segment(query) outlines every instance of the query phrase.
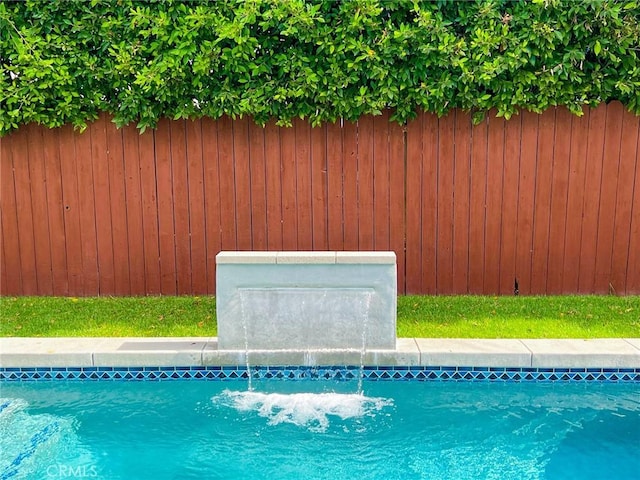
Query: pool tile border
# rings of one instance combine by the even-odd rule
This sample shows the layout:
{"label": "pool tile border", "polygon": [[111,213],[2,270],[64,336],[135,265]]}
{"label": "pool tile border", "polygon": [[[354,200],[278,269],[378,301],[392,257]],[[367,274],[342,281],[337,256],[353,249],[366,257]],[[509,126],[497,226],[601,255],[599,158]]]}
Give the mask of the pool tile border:
{"label": "pool tile border", "polygon": [[[368,380],[533,381],[589,381],[640,382],[640,339],[539,340],[422,339],[398,338],[396,350],[369,350],[364,357],[364,378]],[[246,380],[247,352],[219,350],[216,337],[154,338],[0,338],[0,381],[69,380],[171,380],[175,379]],[[318,379],[345,380],[354,378],[362,357],[359,351],[321,351],[311,352],[283,350],[252,352],[248,356],[254,378]]]}
{"label": "pool tile border", "polygon": [[13,382],[42,381],[160,381],[190,380],[227,381],[247,381],[250,373],[253,380],[315,380],[348,381],[359,379],[360,373],[365,381],[425,381],[488,382],[579,382],[640,383],[640,368],[570,368],[482,367],[426,366],[400,367],[396,366],[366,366],[361,369],[359,366],[267,366],[251,367],[248,372],[246,366],[197,366],[157,367],[0,367],[0,381]]}

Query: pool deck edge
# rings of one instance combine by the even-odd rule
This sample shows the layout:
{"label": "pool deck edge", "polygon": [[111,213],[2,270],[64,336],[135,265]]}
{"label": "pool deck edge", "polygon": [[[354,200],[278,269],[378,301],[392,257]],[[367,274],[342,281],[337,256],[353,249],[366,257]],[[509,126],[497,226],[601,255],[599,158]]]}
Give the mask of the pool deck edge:
{"label": "pool deck edge", "polygon": [[[396,350],[367,350],[363,364],[373,366],[449,366],[561,368],[640,368],[640,338],[572,339],[461,339],[397,338]],[[216,337],[180,337],[162,338],[138,337],[100,338],[88,337],[41,338],[25,337],[1,337],[0,342],[0,368],[55,367],[225,366],[244,365],[247,361],[246,352],[237,350],[219,350]],[[253,365],[356,365],[361,363],[361,352],[356,350],[278,350],[274,351],[250,351],[249,362]]]}

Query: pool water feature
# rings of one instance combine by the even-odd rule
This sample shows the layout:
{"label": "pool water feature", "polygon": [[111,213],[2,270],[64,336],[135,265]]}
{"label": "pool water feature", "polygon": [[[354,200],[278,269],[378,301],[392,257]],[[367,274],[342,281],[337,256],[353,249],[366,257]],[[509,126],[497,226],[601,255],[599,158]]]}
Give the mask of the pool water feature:
{"label": "pool water feature", "polygon": [[[470,478],[523,479],[600,478],[635,479],[640,468],[640,390],[637,383],[391,382],[365,382],[362,395],[355,393],[357,381],[281,381],[255,380],[253,392],[247,392],[247,381],[99,382],[11,382],[2,384],[0,420],[0,479],[61,478],[61,473],[102,479],[279,478],[338,479],[358,477],[375,479]],[[48,425],[58,425],[46,434],[38,436]]]}

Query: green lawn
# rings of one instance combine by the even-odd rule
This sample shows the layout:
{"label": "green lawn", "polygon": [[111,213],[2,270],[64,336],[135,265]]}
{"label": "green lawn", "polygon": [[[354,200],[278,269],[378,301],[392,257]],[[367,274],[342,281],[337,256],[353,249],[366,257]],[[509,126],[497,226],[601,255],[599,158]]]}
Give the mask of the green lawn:
{"label": "green lawn", "polygon": [[[398,300],[398,321],[397,329],[399,337],[465,338],[577,338],[640,337],[640,296],[621,297],[609,296],[507,297],[467,296],[436,297],[427,296],[400,296]],[[72,336],[216,336],[215,297],[109,297],[87,298],[47,297],[1,297],[0,302],[0,336],[30,336],[49,337]]]}

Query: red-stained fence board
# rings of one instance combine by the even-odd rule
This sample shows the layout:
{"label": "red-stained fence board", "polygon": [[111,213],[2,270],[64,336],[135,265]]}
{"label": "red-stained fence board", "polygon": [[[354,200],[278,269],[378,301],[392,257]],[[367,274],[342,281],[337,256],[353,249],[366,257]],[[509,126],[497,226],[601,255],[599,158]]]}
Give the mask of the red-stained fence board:
{"label": "red-stained fence board", "polygon": [[[403,198],[401,206],[393,202],[392,209],[406,209],[406,218],[403,222],[406,226],[406,283],[404,287],[407,293],[419,293],[423,291],[422,278],[423,259],[422,236],[422,207],[423,153],[424,146],[423,139],[423,122],[425,115],[421,114],[407,124],[406,183],[406,204]],[[391,166],[391,172],[400,169],[401,165],[397,165],[398,159],[397,156]],[[395,190],[399,186],[393,181],[390,187]]]}
{"label": "red-stained fence board", "polygon": [[437,273],[438,251],[437,245],[438,225],[438,163],[439,123],[438,119],[434,114],[422,113],[422,142],[423,148],[422,163],[422,183],[421,198],[422,204],[421,209],[422,213],[421,234],[422,261],[421,265],[422,273],[422,293],[427,294],[437,294]]}
{"label": "red-stained fence board", "polygon": [[237,248],[240,250],[252,250],[251,187],[251,177],[249,153],[249,132],[248,119],[244,117],[245,118],[233,120],[233,146],[235,193],[236,223],[236,228]]}
{"label": "red-stained fence board", "polygon": [[129,256],[129,244],[127,218],[128,212],[128,200],[126,196],[126,181],[123,145],[123,131],[116,128],[112,121],[106,121],[107,143],[107,160],[109,167],[109,185],[111,208],[111,230],[113,249],[114,277],[114,290],[117,295],[131,295]]}
{"label": "red-stained fence board", "polygon": [[539,118],[538,151],[537,158],[534,217],[532,269],[531,278],[531,294],[545,294],[547,290],[548,256],[549,246],[549,220],[551,213],[551,187],[552,183],[556,109],[549,109]]}
{"label": "red-stained fence board", "polygon": [[602,104],[590,112],[587,149],[585,185],[584,189],[582,221],[579,286],[579,293],[588,294],[594,292],[595,278],[595,264],[601,185],[603,162],[604,135],[606,122],[606,105]]}
{"label": "red-stained fence board", "polygon": [[216,271],[215,256],[222,250],[221,235],[221,210],[218,147],[218,123],[209,118],[203,118],[201,122],[202,136],[202,152],[204,191],[206,259],[207,281],[207,292],[211,295],[215,294],[216,282]]}
{"label": "red-stained fence board", "polygon": [[107,154],[108,147],[106,129],[107,120],[105,115],[101,115],[96,121],[89,126],[88,130],[91,136],[91,160],[93,172],[93,190],[95,202],[95,221],[97,245],[97,253],[99,276],[99,295],[112,295],[116,293],[115,284],[114,256],[113,243],[111,201],[109,175],[109,166]]}
{"label": "red-stained fence board", "polygon": [[327,156],[326,160],[327,176],[327,222],[328,250],[342,251],[344,247],[343,198],[343,151],[342,136],[343,130],[339,121],[326,126],[327,130]]}
{"label": "red-stained fence board", "polygon": [[518,186],[518,207],[517,218],[515,278],[518,283],[518,293],[525,295],[531,294],[531,270],[533,247],[532,243],[533,237],[534,207],[537,158],[537,144],[539,115],[531,112],[522,112],[522,135],[521,139]]}
{"label": "red-stained fence board", "polygon": [[126,206],[126,222],[128,246],[126,253],[128,257],[130,293],[137,296],[145,294],[145,266],[144,237],[143,224],[144,220],[142,204],[141,171],[139,144],[140,133],[132,125],[122,128],[124,175]]}
{"label": "red-stained fence board", "polygon": [[486,211],[485,240],[484,281],[483,294],[500,294],[500,264],[503,203],[503,176],[505,132],[505,119],[495,117],[491,111],[489,120],[488,139],[487,184]]}
{"label": "red-stained fence board", "polygon": [[638,135],[636,146],[636,164],[634,186],[634,195],[632,204],[631,221],[629,240],[629,254],[627,266],[626,283],[626,293],[629,295],[636,295],[640,294],[640,135]]}
{"label": "red-stained fence board", "polygon": [[453,201],[453,291],[455,293],[463,294],[468,292],[469,264],[469,219],[470,205],[469,201],[470,183],[471,130],[472,120],[469,114],[457,111],[455,121],[455,143]]}
{"label": "red-stained fence board", "polygon": [[623,118],[618,175],[618,183],[616,195],[613,247],[611,265],[612,263],[611,282],[613,292],[620,294],[625,294],[627,279],[627,267],[631,248],[640,248],[637,243],[632,246],[630,240],[631,218],[633,206],[634,189],[640,188],[634,181],[635,174],[638,167],[638,153],[637,148],[640,125],[640,118],[624,110],[622,114]]}
{"label": "red-stained fence board", "polygon": [[43,149],[44,153],[43,158],[46,182],[46,192],[48,211],[50,248],[51,258],[52,290],[54,295],[61,296],[69,294],[69,289],[67,273],[67,259],[65,242],[64,213],[64,207],[62,187],[62,177],[59,144],[60,129],[52,129],[44,139]]}
{"label": "red-stained fence board", "polygon": [[311,192],[312,202],[311,206],[313,237],[312,249],[320,251],[329,250],[328,231],[328,192],[327,157],[327,126],[324,125],[311,128]]}
{"label": "red-stained fence board", "polygon": [[186,153],[186,129],[185,120],[171,122],[170,131],[171,177],[172,190],[171,194],[173,201],[174,231],[176,278],[176,294],[183,295],[188,293],[192,290],[191,279],[191,253],[189,217],[190,207],[188,189],[188,161]]}
{"label": "red-stained fence board", "polygon": [[234,138],[233,123],[230,118],[224,116],[217,121],[218,125],[218,147],[219,157],[218,157],[220,185],[220,215],[221,237],[221,246],[222,250],[237,250],[238,246],[237,242],[235,181],[234,156]]}
{"label": "red-stained fence board", "polygon": [[404,165],[406,148],[404,127],[394,122],[389,125],[389,175],[390,191],[389,195],[390,215],[390,249],[396,253],[397,261],[398,294],[407,294],[405,285],[406,269],[408,262],[405,252],[405,186],[406,182]]}
{"label": "red-stained fence board", "polygon": [[472,294],[484,294],[484,264],[485,242],[486,208],[487,177],[488,139],[488,118],[481,123],[472,127],[471,136],[472,143],[471,148],[470,171],[471,183],[470,182],[469,215],[469,284],[468,291]]}
{"label": "red-stained fence board", "polygon": [[282,199],[282,161],[280,151],[280,129],[273,120],[265,125],[265,171],[266,193],[266,217],[267,239],[267,250],[276,251],[283,250],[283,215],[282,208],[283,204]]}
{"label": "red-stained fence board", "polygon": [[313,244],[313,231],[311,181],[310,134],[310,124],[306,121],[298,118],[294,120],[295,136],[295,192],[296,198],[295,205],[297,232],[296,249],[304,251],[308,251],[312,250]]}
{"label": "red-stained fence board", "polygon": [[252,250],[267,250],[267,205],[265,151],[265,129],[251,122],[249,124],[249,147],[250,169],[251,197],[251,228],[252,234],[251,238]]}
{"label": "red-stained fence board", "polygon": [[439,120],[438,155],[437,192],[437,249],[436,253],[437,285],[437,293],[446,295],[453,294],[453,240],[454,218],[454,194],[455,142],[455,112],[454,110]]}
{"label": "red-stained fence board", "polygon": [[518,212],[519,182],[519,174],[521,154],[520,145],[522,134],[521,116],[517,115],[505,122],[505,137],[504,152],[502,209],[501,230],[500,275],[499,293],[503,295],[511,295],[515,293],[516,287],[517,224]]}
{"label": "red-stained fence board", "polygon": [[611,283],[612,266],[611,262],[613,249],[614,231],[616,211],[616,196],[618,188],[618,176],[619,172],[623,106],[618,101],[607,105],[607,114],[603,154],[603,164],[599,211],[597,244],[596,251],[595,282],[594,289],[596,293],[602,294],[612,292],[614,288]]}
{"label": "red-stained fence board", "polygon": [[373,118],[370,114],[360,118],[358,122],[358,158],[357,162],[358,166],[357,180],[358,238],[358,250],[371,251],[374,247],[374,170],[374,127]]}
{"label": "red-stained fence board", "polygon": [[7,137],[0,139],[0,201],[1,205],[0,220],[2,227],[2,248],[3,256],[1,265],[2,273],[2,285],[0,285],[0,291],[2,295],[19,295],[23,293],[20,244],[18,222],[18,209],[17,209],[12,147],[16,138],[21,133],[15,132]]}
{"label": "red-stained fence board", "polygon": [[566,228],[564,248],[564,259],[562,267],[563,276],[562,287],[562,293],[574,293],[578,291],[579,277],[579,267],[581,252],[581,236],[583,220],[583,200],[585,193],[585,185],[588,136],[590,110],[585,108],[583,117],[573,117],[571,124],[571,149],[568,184],[567,211]]}
{"label": "red-stained fence board", "polygon": [[298,250],[298,230],[296,206],[297,202],[296,173],[296,143],[295,126],[285,127],[280,129],[281,184],[282,206],[282,240],[283,250]]}
{"label": "red-stained fence board", "polygon": [[185,122],[186,132],[186,154],[188,186],[189,226],[189,235],[191,270],[191,294],[208,294],[207,255],[205,209],[204,174],[202,136],[202,120],[194,120]]}
{"label": "red-stained fence board", "polygon": [[390,248],[390,221],[391,217],[390,204],[390,194],[392,187],[390,183],[389,148],[389,125],[388,112],[383,113],[385,114],[373,118],[373,151],[374,155],[373,174],[373,187],[372,191],[373,199],[373,237],[374,243],[372,249],[379,251],[388,251]]}
{"label": "red-stained fence board", "polygon": [[171,147],[171,123],[164,119],[159,122],[155,134],[155,152],[158,200],[157,204],[158,210],[158,221],[160,268],[160,287],[162,295],[177,295],[177,281],[175,243],[174,208],[175,203],[173,195]]}
{"label": "red-stained fence board", "polygon": [[156,151],[155,147],[156,131],[147,130],[138,137],[140,169],[140,181],[142,208],[142,221],[144,254],[145,290],[147,294],[152,295],[160,294],[162,290],[160,263],[160,245],[158,203],[158,179],[156,165]]}
{"label": "red-stained fence board", "polygon": [[358,145],[357,141],[358,131],[358,124],[346,121],[345,120],[343,128],[343,209],[344,235],[344,249],[348,251],[354,250],[358,250],[359,235],[358,206]]}
{"label": "red-stained fence board", "polygon": [[49,216],[47,200],[47,186],[45,174],[45,164],[43,148],[43,131],[34,124],[30,124],[27,129],[29,139],[28,152],[29,180],[30,180],[33,229],[38,290],[38,294],[53,295],[52,263],[49,230]]}
{"label": "red-stained fence board", "polygon": [[556,128],[555,133],[551,196],[551,207],[549,223],[549,234],[547,282],[547,294],[562,294],[565,235],[565,228],[566,224],[571,142],[571,127],[572,115],[565,107],[559,107],[556,114]]}

